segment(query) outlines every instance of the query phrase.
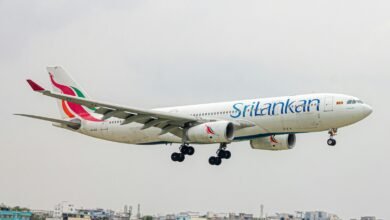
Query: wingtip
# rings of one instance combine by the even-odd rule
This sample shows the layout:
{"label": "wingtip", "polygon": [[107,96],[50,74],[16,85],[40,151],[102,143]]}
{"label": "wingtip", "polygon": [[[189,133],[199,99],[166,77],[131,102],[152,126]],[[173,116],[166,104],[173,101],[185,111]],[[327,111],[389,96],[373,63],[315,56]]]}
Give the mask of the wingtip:
{"label": "wingtip", "polygon": [[33,91],[37,91],[40,92],[45,90],[45,89],[30,79],[27,79],[27,81],[30,86],[33,90]]}

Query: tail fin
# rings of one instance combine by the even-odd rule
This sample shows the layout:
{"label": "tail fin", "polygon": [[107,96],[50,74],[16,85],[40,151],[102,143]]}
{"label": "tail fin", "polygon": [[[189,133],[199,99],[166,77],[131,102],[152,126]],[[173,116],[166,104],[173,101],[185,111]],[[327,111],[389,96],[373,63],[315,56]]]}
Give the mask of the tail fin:
{"label": "tail fin", "polygon": [[[59,93],[82,98],[88,98],[87,93],[73,80],[71,76],[67,74],[63,68],[58,66],[54,67],[47,67],[47,71],[48,71],[53,88],[53,91]],[[86,107],[76,106],[76,108],[69,103],[63,100],[57,100],[58,106],[62,118],[65,119],[75,118],[79,116],[83,119],[85,114],[89,114],[96,110],[92,108],[90,110]],[[80,109],[80,107],[83,108],[84,109]]]}

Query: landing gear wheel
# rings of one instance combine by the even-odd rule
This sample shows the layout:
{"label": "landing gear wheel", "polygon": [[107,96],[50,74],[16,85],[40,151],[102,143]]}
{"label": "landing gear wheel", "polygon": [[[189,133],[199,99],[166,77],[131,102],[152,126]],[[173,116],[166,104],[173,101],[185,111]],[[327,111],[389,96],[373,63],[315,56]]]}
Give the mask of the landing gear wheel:
{"label": "landing gear wheel", "polygon": [[327,144],[330,146],[335,146],[336,144],[336,140],[331,138],[330,137],[327,141]]}
{"label": "landing gear wheel", "polygon": [[220,157],[215,157],[213,156],[209,158],[209,161],[210,165],[214,165],[219,166],[220,165],[222,161]]}
{"label": "landing gear wheel", "polygon": [[211,165],[215,165],[216,163],[216,158],[218,158],[213,156],[209,158],[209,164]]}
{"label": "landing gear wheel", "polygon": [[195,150],[192,146],[182,145],[180,149],[180,152],[185,155],[190,155],[190,156],[194,154],[195,152]]}
{"label": "landing gear wheel", "polygon": [[184,143],[180,146],[179,151],[181,152],[176,152],[172,153],[171,157],[172,161],[179,162],[183,162],[185,159],[185,155],[189,155],[190,156],[194,154],[195,153],[195,149],[191,146],[190,146],[186,143]]}
{"label": "landing gear wheel", "polygon": [[225,158],[226,152],[225,150],[219,150],[217,154],[217,156],[221,158]]}
{"label": "landing gear wheel", "polygon": [[231,152],[227,150],[226,151],[227,145],[227,143],[221,143],[219,148],[216,153],[217,155],[217,157],[213,156],[209,158],[209,163],[212,165],[217,165],[217,166],[221,164],[222,163],[222,159],[230,159],[231,157]]}
{"label": "landing gear wheel", "polygon": [[232,158],[231,157],[231,152],[229,151],[225,151],[225,157],[223,158],[228,159]]}
{"label": "landing gear wheel", "polygon": [[195,153],[195,149],[191,146],[190,145],[187,149],[187,155],[191,156],[192,155]]}
{"label": "landing gear wheel", "polygon": [[217,166],[221,165],[222,159],[220,157],[216,157],[215,164]]}
{"label": "landing gear wheel", "polygon": [[172,153],[171,157],[172,161],[177,162],[180,156],[180,154],[175,152],[173,153]]}
{"label": "landing gear wheel", "polygon": [[219,150],[217,154],[219,158],[220,157],[222,159],[230,159],[231,157],[231,152],[226,150]]}
{"label": "landing gear wheel", "polygon": [[179,162],[183,162],[185,158],[185,155],[181,153],[173,152],[175,153],[172,153],[171,157],[172,161]]}
{"label": "landing gear wheel", "polygon": [[338,135],[337,134],[337,130],[339,129],[335,128],[333,128],[329,130],[328,133],[330,136],[328,140],[327,139],[327,144],[330,146],[335,146],[336,144],[336,139],[335,141],[334,136]]}
{"label": "landing gear wheel", "polygon": [[185,155],[183,154],[179,154],[178,160],[176,161],[181,162],[183,162],[185,159]]}
{"label": "landing gear wheel", "polygon": [[182,145],[180,148],[180,152],[183,154],[187,154],[187,149],[189,148],[185,145]]}

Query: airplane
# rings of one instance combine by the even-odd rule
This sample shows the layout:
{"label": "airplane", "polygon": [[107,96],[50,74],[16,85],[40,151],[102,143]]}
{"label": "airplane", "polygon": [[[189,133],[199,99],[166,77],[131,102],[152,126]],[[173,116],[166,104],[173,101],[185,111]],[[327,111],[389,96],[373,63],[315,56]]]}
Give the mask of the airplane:
{"label": "airplane", "polygon": [[52,122],[54,126],[83,134],[92,137],[120,143],[143,145],[170,144],[180,143],[179,152],[172,153],[171,159],[176,162],[183,162],[186,157],[194,154],[196,149],[190,144],[219,144],[216,155],[209,158],[209,164],[219,166],[223,159],[231,159],[231,153],[227,148],[228,144],[240,141],[249,141],[252,149],[273,151],[288,150],[294,148],[296,141],[296,134],[315,132],[328,131],[329,137],[327,144],[334,147],[336,143],[335,135],[338,129],[355,123],[369,116],[373,111],[371,107],[355,97],[341,94],[321,93],[268,98],[262,98],[234,101],[215,103],[152,109],[150,110],[120,105],[93,99],[68,75],[62,67],[47,67],[53,90],[47,90],[30,79],[26,81],[34,91],[56,99],[60,111],[61,119],[25,114],[14,114],[21,116]]}

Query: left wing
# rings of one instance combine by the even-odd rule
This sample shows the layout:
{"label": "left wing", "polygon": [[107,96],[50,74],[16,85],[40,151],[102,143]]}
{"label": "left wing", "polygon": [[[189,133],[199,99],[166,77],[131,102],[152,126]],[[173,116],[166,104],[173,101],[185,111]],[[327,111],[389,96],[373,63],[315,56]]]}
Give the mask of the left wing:
{"label": "left wing", "polygon": [[[47,96],[63,100],[88,107],[97,109],[95,113],[103,115],[102,121],[111,117],[115,117],[123,119],[122,125],[134,122],[145,124],[142,129],[146,129],[152,127],[158,127],[162,129],[161,135],[169,132],[177,136],[182,137],[183,135],[182,129],[188,127],[210,121],[218,121],[210,119],[210,120],[197,118],[193,116],[177,113],[172,113],[153,110],[147,110],[131,107],[118,105],[104,102],[71,96],[52,92],[43,88],[31,80],[27,80],[27,81],[33,90]],[[254,126],[254,125],[246,121],[241,122],[239,121],[233,121],[237,129]]]}

